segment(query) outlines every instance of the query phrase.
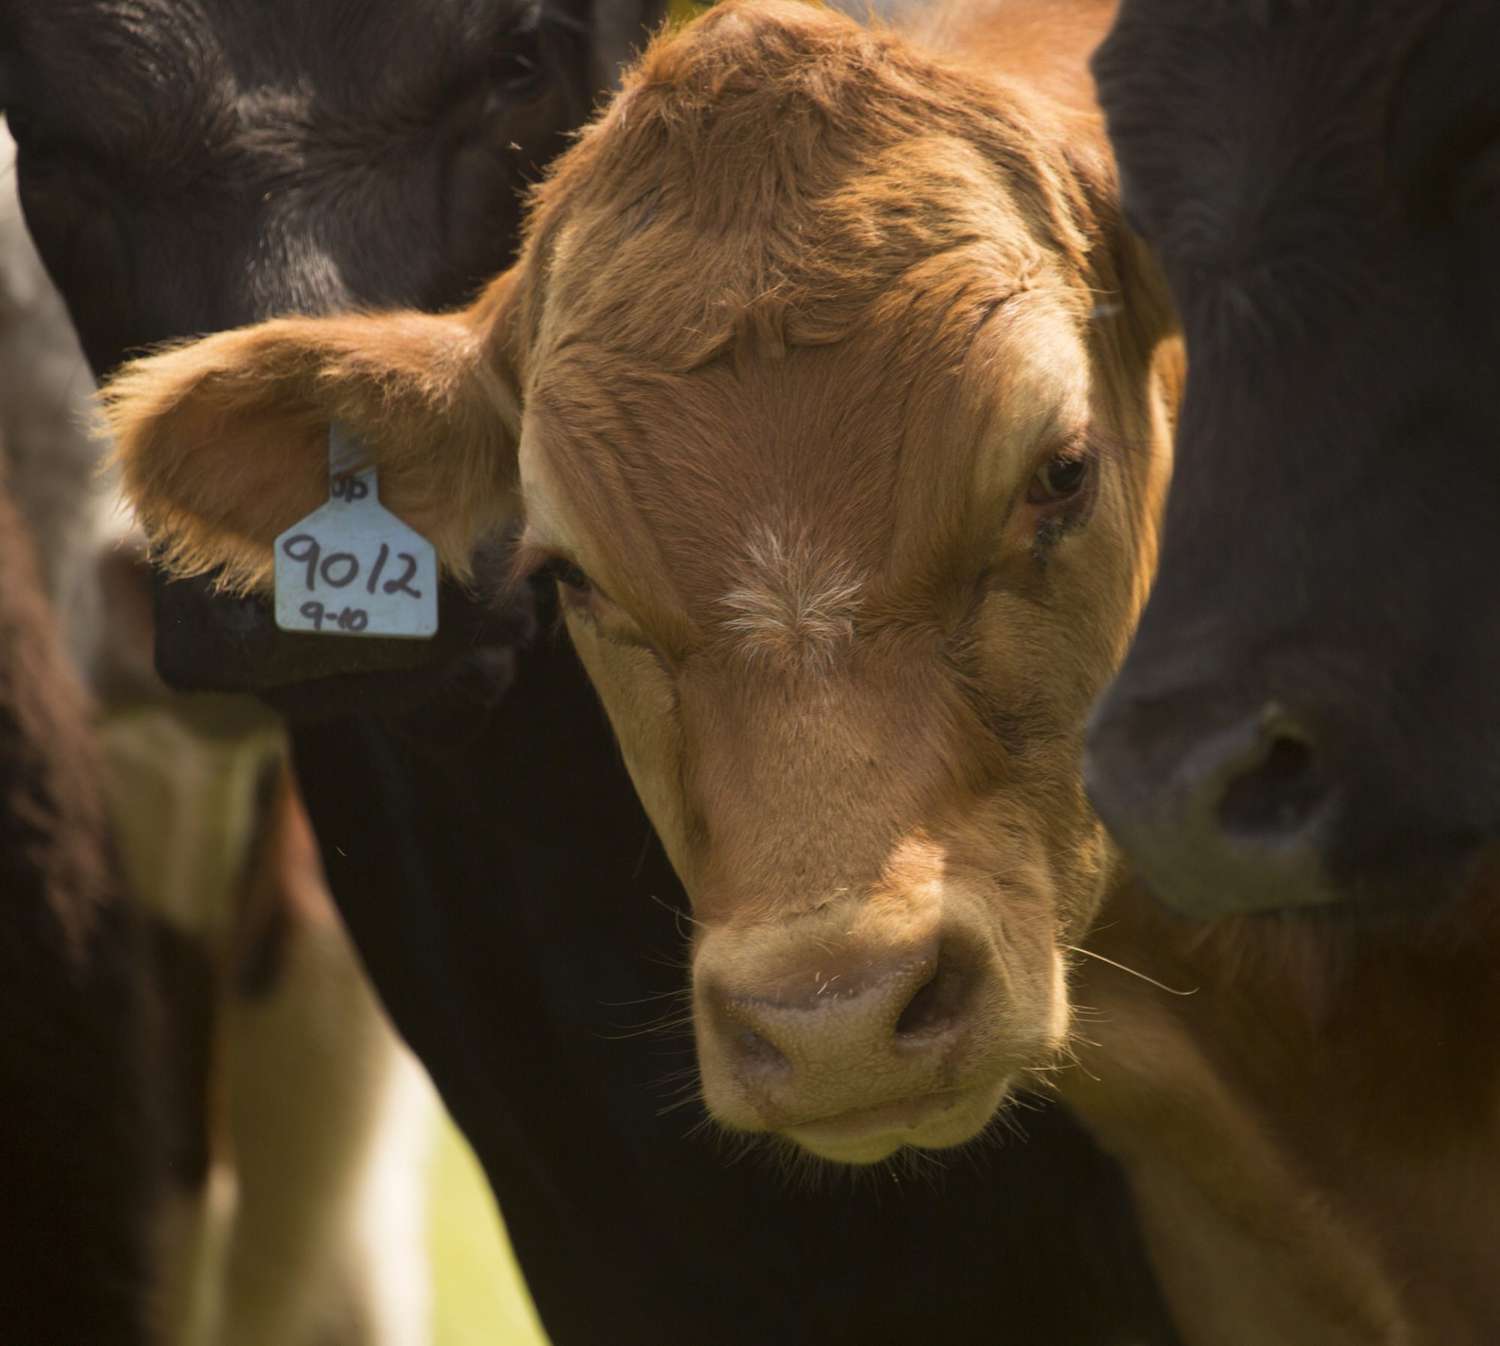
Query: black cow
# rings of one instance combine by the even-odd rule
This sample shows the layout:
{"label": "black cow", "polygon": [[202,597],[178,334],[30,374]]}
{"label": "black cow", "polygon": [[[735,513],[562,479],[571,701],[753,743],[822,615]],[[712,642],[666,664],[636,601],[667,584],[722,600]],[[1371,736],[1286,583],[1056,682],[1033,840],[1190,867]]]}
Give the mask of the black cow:
{"label": "black cow", "polygon": [[1489,599],[1500,498],[1493,448],[1500,442],[1500,266],[1500,89],[1485,58],[1500,49],[1500,8],[1486,0],[1215,0],[1126,0],[1093,64],[1135,224],[1160,255],[1180,311],[1190,368],[1158,580],[1124,669],[1096,712],[1088,760],[1092,799],[1151,883],[1175,907],[1200,915],[1341,901],[1369,911],[1426,907],[1458,889],[1500,819],[1500,609]]}
{"label": "black cow", "polygon": [[[1118,1172],[1056,1108],[1029,1118],[1031,1137],[945,1175],[883,1176],[820,1193],[689,1137],[694,1115],[663,1084],[691,1062],[691,1042],[638,1031],[681,993],[680,889],[634,797],[603,717],[571,651],[556,637],[552,593],[540,585],[519,606],[497,607],[458,591],[447,593],[436,649],[278,636],[255,604],[227,605],[174,585],[163,598],[160,662],[180,680],[271,688],[305,716],[293,729],[294,759],[334,892],[377,986],[484,1163],[547,1329],[558,1346],[992,1340],[1086,1345],[1172,1341]],[[252,321],[278,311],[383,303],[451,305],[507,260],[515,240],[511,194],[583,111],[618,55],[605,32],[636,32],[657,5],[380,0],[360,6],[59,0],[46,7],[0,3],[0,65],[22,148],[20,170],[27,213],[100,373],[149,341]]]}

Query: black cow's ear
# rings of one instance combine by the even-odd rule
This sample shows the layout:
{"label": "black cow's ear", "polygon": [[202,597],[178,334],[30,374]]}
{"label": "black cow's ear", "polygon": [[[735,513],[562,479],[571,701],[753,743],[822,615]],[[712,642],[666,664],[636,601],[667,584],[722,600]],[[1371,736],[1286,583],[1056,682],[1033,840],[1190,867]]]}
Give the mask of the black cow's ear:
{"label": "black cow's ear", "polygon": [[667,0],[586,0],[592,11],[593,53],[596,85],[601,92],[614,92],[619,86],[622,71],[632,65],[654,31],[660,26],[667,13]]}
{"label": "black cow's ear", "polygon": [[514,511],[519,407],[507,362],[506,318],[512,278],[507,272],[469,309],[451,314],[397,313],[282,319],[180,345],[126,365],[100,394],[104,423],[114,437],[123,488],[168,570],[185,575],[221,569],[225,586],[240,591],[267,585],[275,536],[326,500],[329,427],[337,421],[352,431],[380,472],[382,502],[432,541],[445,568],[465,577],[476,542]]}

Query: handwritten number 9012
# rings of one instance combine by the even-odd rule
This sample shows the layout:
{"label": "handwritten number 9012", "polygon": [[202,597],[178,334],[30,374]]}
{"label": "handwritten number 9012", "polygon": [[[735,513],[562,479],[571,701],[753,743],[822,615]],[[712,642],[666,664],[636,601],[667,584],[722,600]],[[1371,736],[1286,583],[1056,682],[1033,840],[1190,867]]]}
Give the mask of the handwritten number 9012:
{"label": "handwritten number 9012", "polygon": [[[310,592],[316,592],[319,577],[331,589],[343,589],[357,580],[362,568],[360,560],[353,552],[337,551],[324,555],[321,545],[311,533],[300,533],[287,538],[282,545],[283,552],[290,560],[306,565],[305,587]],[[420,600],[422,593],[410,584],[419,569],[419,561],[410,552],[396,552],[396,559],[405,566],[399,575],[383,583],[383,591],[387,594],[402,593]],[[365,583],[366,591],[373,595],[391,555],[389,545],[383,542]]]}

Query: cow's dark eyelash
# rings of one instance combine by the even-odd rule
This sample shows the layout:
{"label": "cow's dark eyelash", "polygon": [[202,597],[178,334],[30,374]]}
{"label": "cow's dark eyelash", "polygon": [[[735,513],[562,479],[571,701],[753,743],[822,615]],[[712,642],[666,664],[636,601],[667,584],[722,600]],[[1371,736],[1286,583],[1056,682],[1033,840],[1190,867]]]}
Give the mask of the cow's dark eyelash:
{"label": "cow's dark eyelash", "polygon": [[509,30],[500,37],[495,53],[485,72],[488,79],[514,94],[539,83],[546,61],[545,42],[550,35],[538,19]]}
{"label": "cow's dark eyelash", "polygon": [[1076,449],[1055,455],[1040,467],[1028,487],[1027,501],[1031,504],[1046,506],[1062,506],[1079,499],[1091,485],[1097,461],[1086,449]]}
{"label": "cow's dark eyelash", "polygon": [[583,590],[594,587],[587,573],[577,562],[567,555],[535,540],[523,532],[515,542],[508,564],[509,583],[518,586],[535,580],[556,583],[568,589]]}
{"label": "cow's dark eyelash", "polygon": [[1089,515],[1098,492],[1104,452],[1089,432],[1081,431],[1054,445],[1047,457],[1038,462],[1024,489],[1023,504],[1035,512],[1037,545],[1047,545]]}
{"label": "cow's dark eyelash", "polygon": [[559,41],[559,25],[544,15],[535,15],[493,33],[475,55],[456,68],[446,70],[442,82],[430,91],[429,104],[444,113],[471,106],[479,98],[525,101],[530,94],[541,91],[550,76],[555,76],[555,49]]}
{"label": "cow's dark eyelash", "polygon": [[554,581],[561,587],[571,591],[581,597],[593,591],[594,587],[588,575],[577,563],[566,557],[552,556],[541,563],[532,573],[536,576]]}
{"label": "cow's dark eyelash", "polygon": [[1089,478],[1075,494],[1050,506],[1043,506],[1036,530],[1034,546],[1038,549],[1045,549],[1084,525],[1091,519],[1100,494],[1099,466],[1096,460],[1092,465]]}

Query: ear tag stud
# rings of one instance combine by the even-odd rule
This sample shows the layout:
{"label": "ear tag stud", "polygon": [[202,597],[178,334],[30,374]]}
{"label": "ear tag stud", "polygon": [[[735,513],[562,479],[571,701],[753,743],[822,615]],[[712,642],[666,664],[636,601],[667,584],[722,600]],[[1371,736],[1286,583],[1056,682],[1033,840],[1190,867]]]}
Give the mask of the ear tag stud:
{"label": "ear tag stud", "polygon": [[274,578],[276,624],[281,630],[340,636],[431,638],[438,630],[438,568],[433,545],[380,504],[376,469],[359,465],[369,460],[355,437],[336,423],[329,431],[329,501],[278,536],[275,541]]}

